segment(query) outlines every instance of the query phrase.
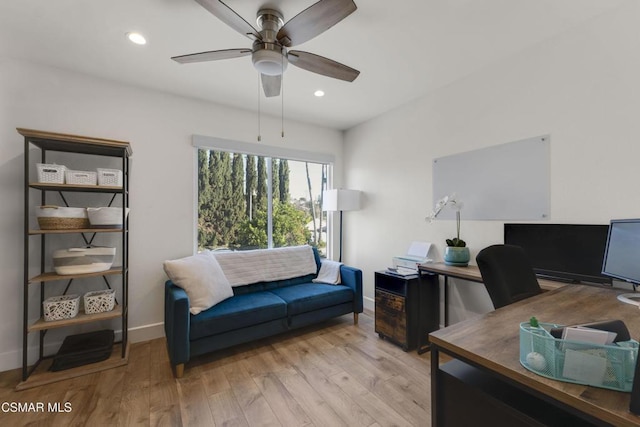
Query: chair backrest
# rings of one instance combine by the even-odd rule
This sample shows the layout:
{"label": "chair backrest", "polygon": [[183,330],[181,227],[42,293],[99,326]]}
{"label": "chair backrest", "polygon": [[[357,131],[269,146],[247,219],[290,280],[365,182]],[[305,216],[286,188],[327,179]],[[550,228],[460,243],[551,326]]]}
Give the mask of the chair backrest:
{"label": "chair backrest", "polygon": [[476,261],[481,273],[484,284],[496,309],[538,294],[542,292],[532,267],[522,247],[511,245],[493,245],[481,250],[476,257]]}

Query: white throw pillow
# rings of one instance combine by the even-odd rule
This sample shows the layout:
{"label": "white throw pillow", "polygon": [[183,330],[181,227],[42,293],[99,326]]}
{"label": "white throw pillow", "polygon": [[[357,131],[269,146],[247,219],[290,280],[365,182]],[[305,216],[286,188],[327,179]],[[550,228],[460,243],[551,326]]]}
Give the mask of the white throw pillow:
{"label": "white throw pillow", "polygon": [[318,275],[312,282],[318,283],[335,284],[333,285],[341,284],[340,267],[343,263],[330,260],[322,260],[320,269]]}
{"label": "white throw pillow", "polygon": [[232,296],[233,292],[231,285],[225,276],[218,262],[210,252],[203,252],[196,255],[176,260],[169,260],[164,262],[163,266],[166,273],[173,283],[185,290],[189,298],[190,306],[190,312],[195,315]]}

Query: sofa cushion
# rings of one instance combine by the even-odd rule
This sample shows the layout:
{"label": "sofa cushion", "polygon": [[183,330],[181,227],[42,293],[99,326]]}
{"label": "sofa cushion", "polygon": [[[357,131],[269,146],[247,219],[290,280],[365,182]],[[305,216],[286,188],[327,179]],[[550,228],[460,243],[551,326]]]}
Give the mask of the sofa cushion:
{"label": "sofa cushion", "polygon": [[191,317],[190,340],[193,340],[221,333],[286,317],[287,313],[287,307],[285,301],[270,292],[258,292],[254,293],[234,296],[197,315]]}
{"label": "sofa cushion", "polygon": [[353,301],[354,293],[351,288],[343,285],[334,285],[315,283],[302,284],[275,289],[269,291],[287,302],[288,306],[287,309],[289,316],[312,311],[347,302]]}
{"label": "sofa cushion", "polygon": [[189,298],[190,310],[191,314],[195,315],[228,298],[233,296],[233,290],[216,259],[208,252],[203,252],[195,255],[176,260],[168,260],[164,262],[163,266],[166,273],[173,283],[185,290]]}

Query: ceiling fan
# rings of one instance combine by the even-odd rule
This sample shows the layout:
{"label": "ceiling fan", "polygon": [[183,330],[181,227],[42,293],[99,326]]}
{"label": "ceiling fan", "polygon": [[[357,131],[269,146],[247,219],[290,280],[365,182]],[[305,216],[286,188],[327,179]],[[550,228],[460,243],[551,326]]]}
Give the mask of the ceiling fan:
{"label": "ceiling fan", "polygon": [[283,16],[279,11],[271,8],[260,9],[257,14],[257,21],[260,31],[256,29],[222,1],[218,0],[195,0],[202,6],[215,16],[235,30],[253,40],[252,48],[224,49],[171,57],[180,64],[228,59],[251,55],[254,67],[261,73],[261,79],[264,92],[268,98],[280,95],[283,74],[289,63],[306,70],[329,77],[351,82],[359,75],[359,71],[327,58],[307,52],[286,49],[293,46],[301,44],[317,36],[333,26],[355,11],[357,7],[353,0],[321,0],[301,12],[285,23]]}

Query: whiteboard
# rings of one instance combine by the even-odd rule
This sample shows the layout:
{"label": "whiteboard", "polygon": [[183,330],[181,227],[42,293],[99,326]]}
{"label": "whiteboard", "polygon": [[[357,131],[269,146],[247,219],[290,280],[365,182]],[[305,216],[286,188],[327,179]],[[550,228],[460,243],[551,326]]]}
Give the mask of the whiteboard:
{"label": "whiteboard", "polygon": [[[462,220],[540,220],[550,218],[550,135],[544,135],[439,158],[433,160],[433,205],[443,197],[455,193],[458,199],[464,203],[461,213]],[[447,207],[439,214],[438,219],[455,219],[455,211]]]}

